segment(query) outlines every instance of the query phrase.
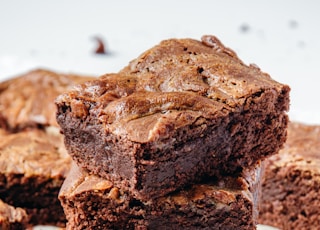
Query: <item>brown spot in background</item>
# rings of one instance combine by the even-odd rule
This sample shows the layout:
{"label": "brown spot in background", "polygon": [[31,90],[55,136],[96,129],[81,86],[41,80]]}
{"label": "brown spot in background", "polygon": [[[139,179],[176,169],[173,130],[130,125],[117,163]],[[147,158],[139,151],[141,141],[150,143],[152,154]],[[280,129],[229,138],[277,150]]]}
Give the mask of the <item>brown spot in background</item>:
{"label": "brown spot in background", "polygon": [[247,24],[245,23],[241,25],[240,28],[240,32],[245,33],[249,32],[250,30],[250,26]]}
{"label": "brown spot in background", "polygon": [[290,20],[289,23],[289,27],[292,29],[296,29],[298,26],[298,22],[295,20]]}

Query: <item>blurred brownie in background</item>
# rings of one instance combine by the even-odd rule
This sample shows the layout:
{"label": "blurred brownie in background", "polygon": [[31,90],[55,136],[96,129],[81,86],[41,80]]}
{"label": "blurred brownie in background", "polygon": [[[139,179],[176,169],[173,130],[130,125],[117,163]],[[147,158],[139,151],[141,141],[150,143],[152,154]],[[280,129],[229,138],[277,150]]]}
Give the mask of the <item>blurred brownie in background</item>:
{"label": "blurred brownie in background", "polygon": [[0,144],[0,198],[7,203],[16,207],[20,207],[26,210],[30,220],[29,224],[33,225],[40,224],[49,224],[63,226],[65,221],[65,217],[62,208],[58,199],[58,193],[63,182],[70,168],[71,163],[71,159],[67,153],[63,144],[63,136],[59,133],[53,133],[48,130],[41,130],[33,129],[11,134],[6,134],[2,133]]}
{"label": "blurred brownie in background", "polygon": [[71,159],[65,149],[63,139],[55,119],[56,113],[56,107],[54,103],[55,98],[64,91],[72,88],[74,84],[86,81],[94,77],[81,76],[70,74],[62,74],[43,69],[37,69],[0,83],[0,186],[0,198],[12,206],[24,208],[28,214],[29,220],[28,225],[45,224],[64,226],[65,222],[65,217],[62,208],[58,199],[58,193],[67,173],[70,169]]}
{"label": "blurred brownie in background", "polygon": [[320,150],[320,125],[309,125],[293,122],[289,124],[288,133],[288,139],[283,149],[277,155],[273,156],[266,160],[265,169],[265,176],[262,182],[262,202],[260,212],[260,223],[277,227],[284,230],[295,229],[320,229]]}
{"label": "blurred brownie in background", "polygon": [[53,126],[58,127],[55,116],[56,107],[54,101],[57,96],[67,90],[72,88],[74,84],[86,81],[94,77],[83,76],[71,74],[64,74],[42,69],[37,69],[0,83],[0,127],[4,128],[12,132],[16,132],[28,128],[35,128],[47,126]]}
{"label": "blurred brownie in background", "polygon": [[28,218],[27,214],[26,214],[25,210],[24,210],[20,208],[16,208],[12,206],[5,203],[0,199],[0,229],[3,230],[24,230],[27,228]]}

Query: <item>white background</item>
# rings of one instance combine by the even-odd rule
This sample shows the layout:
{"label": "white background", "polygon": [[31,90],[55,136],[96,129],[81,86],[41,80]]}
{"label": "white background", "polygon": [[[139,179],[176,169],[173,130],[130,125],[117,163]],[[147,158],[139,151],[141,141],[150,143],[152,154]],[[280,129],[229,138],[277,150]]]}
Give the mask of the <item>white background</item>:
{"label": "white background", "polygon": [[[198,39],[204,34],[215,34],[227,46],[235,50],[240,58],[246,63],[255,63],[265,72],[269,73],[275,80],[291,85],[291,109],[289,114],[292,120],[320,124],[320,108],[319,104],[320,94],[320,31],[320,1],[304,0],[270,0],[266,1],[252,0],[227,0],[223,1],[209,0],[199,0],[195,1],[185,0],[176,1],[172,0],[151,1],[143,0],[127,1],[86,0],[88,1],[66,0],[41,0],[0,0],[0,80],[6,79],[38,67],[47,68],[60,72],[72,72],[76,73],[101,75],[108,72],[116,72],[141,53],[164,39],[175,37],[180,38],[188,37]],[[99,36],[105,40],[109,55],[94,55],[95,44],[93,36]]]}

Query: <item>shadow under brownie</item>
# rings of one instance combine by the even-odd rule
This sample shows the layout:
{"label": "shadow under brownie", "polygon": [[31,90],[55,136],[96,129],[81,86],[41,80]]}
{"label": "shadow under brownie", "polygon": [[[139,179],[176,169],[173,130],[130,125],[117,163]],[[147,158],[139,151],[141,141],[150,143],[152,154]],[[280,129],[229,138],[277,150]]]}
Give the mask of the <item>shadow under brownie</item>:
{"label": "shadow under brownie", "polygon": [[132,62],[119,73],[105,75],[96,80],[79,85],[76,89],[59,96],[56,102],[58,109],[57,120],[65,136],[65,142],[69,153],[78,165],[113,182],[118,187],[128,189],[139,199],[146,200],[164,195],[188,184],[192,184],[204,175],[217,175],[221,173],[237,173],[243,169],[252,167],[257,161],[278,152],[286,139],[287,115],[290,88],[273,80],[254,65],[246,66],[233,51],[223,46],[219,40],[212,36],[204,36],[202,41],[190,39],[172,39],[164,41],[144,53]]}
{"label": "shadow under brownie", "polygon": [[89,174],[74,164],[61,189],[59,196],[67,218],[67,229],[185,229],[255,229],[257,220],[260,185],[260,165],[253,169],[238,176],[226,176],[222,178],[209,178],[204,182],[189,186],[181,190],[156,199],[144,202],[132,197],[129,192],[116,187],[109,181],[98,176]]}
{"label": "shadow under brownie", "polygon": [[297,229],[320,229],[320,161],[320,125],[308,125],[300,123],[290,122],[288,130],[288,139],[284,148],[280,151],[278,155],[273,156],[266,160],[265,175],[262,185],[262,196],[259,220],[260,223],[277,227],[284,230]]}

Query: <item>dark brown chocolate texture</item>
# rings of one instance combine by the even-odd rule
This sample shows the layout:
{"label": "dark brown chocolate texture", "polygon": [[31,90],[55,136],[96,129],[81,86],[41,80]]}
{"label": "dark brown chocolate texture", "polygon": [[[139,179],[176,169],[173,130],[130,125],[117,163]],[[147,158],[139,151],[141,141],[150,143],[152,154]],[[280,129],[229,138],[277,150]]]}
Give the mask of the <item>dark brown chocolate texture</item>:
{"label": "dark brown chocolate texture", "polygon": [[192,184],[205,175],[231,174],[239,172],[244,168],[251,168],[258,161],[278,152],[286,139],[287,115],[290,88],[273,80],[254,65],[246,66],[231,49],[227,48],[214,36],[204,36],[202,41],[190,39],[172,39],[163,41],[158,45],[145,52],[118,73],[105,75],[96,80],[79,85],[76,89],[59,96],[56,102],[58,109],[57,120],[65,136],[65,143],[69,153],[80,166],[111,181],[120,188],[127,188],[141,200],[162,196],[188,184]]}
{"label": "dark brown chocolate texture", "polygon": [[295,229],[320,229],[320,199],[319,195],[320,191],[320,125],[309,125],[293,122],[289,124],[288,133],[288,139],[283,149],[276,155],[271,157],[266,161],[265,176],[262,182],[262,201],[260,211],[260,223],[277,227],[284,230]]}

